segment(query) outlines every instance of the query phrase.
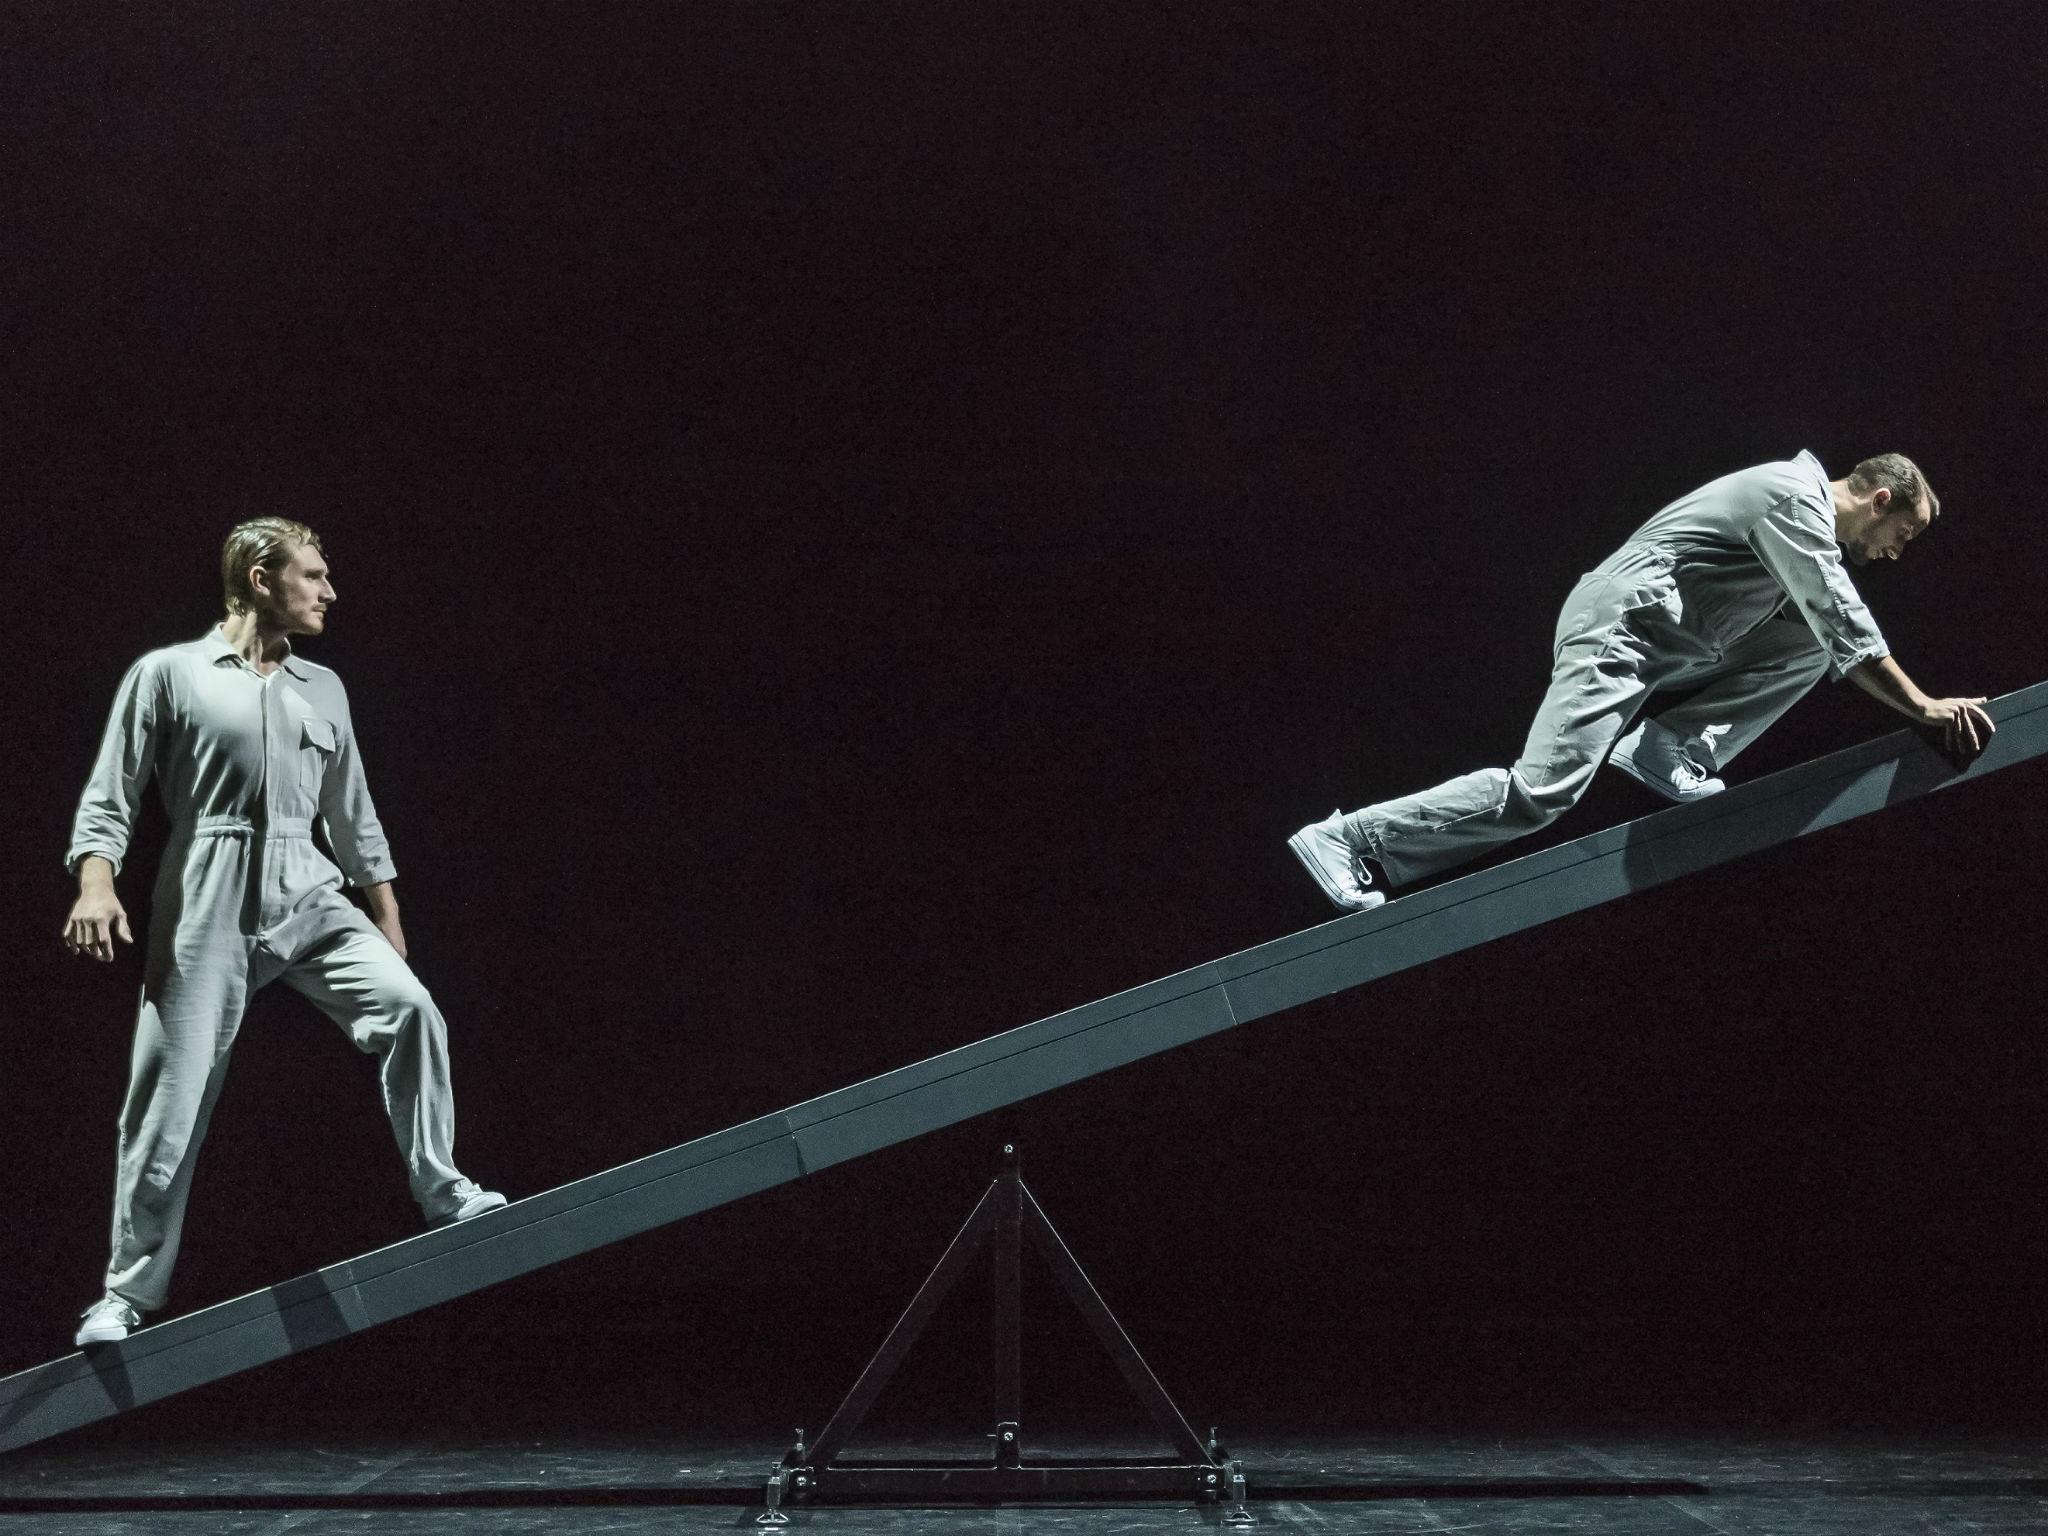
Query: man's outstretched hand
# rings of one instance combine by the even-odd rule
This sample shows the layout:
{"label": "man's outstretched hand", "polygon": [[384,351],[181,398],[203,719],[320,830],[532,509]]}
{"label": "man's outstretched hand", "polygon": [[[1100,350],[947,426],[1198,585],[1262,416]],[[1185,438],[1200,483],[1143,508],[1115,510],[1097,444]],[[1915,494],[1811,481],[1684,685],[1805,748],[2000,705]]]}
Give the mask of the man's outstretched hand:
{"label": "man's outstretched hand", "polygon": [[1996,729],[1982,705],[1987,701],[1982,697],[1931,698],[1918,688],[1889,654],[1865,660],[1848,669],[1847,675],[1864,691],[1936,735],[1936,747],[1960,770],[1982,753]]}
{"label": "man's outstretched hand", "polygon": [[64,944],[74,954],[109,963],[114,957],[114,941],[117,937],[123,943],[133,943],[127,915],[111,888],[87,890],[81,893],[70,912],[63,933]]}
{"label": "man's outstretched hand", "polygon": [[1925,725],[1939,733],[1942,752],[1959,767],[1965,766],[1979,756],[1995,733],[1995,726],[1982,707],[1986,698],[1959,698],[1928,699],[1923,719]]}

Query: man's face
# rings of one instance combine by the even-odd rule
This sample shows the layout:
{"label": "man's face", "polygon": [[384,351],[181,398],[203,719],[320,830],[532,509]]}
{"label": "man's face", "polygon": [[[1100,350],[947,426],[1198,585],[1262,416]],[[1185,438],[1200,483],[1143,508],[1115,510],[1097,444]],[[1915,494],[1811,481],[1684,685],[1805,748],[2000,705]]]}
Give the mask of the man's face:
{"label": "man's face", "polygon": [[284,567],[275,573],[259,568],[251,573],[251,581],[266,614],[289,635],[319,635],[324,629],[326,609],[334,602],[336,594],[328,578],[328,571],[321,553],[310,545],[297,545]]}
{"label": "man's face", "polygon": [[1881,488],[1868,515],[1846,544],[1847,551],[1853,563],[1860,565],[1876,559],[1898,559],[1908,543],[1922,532],[1931,521],[1931,512],[1925,500],[1913,505],[1892,501]]}

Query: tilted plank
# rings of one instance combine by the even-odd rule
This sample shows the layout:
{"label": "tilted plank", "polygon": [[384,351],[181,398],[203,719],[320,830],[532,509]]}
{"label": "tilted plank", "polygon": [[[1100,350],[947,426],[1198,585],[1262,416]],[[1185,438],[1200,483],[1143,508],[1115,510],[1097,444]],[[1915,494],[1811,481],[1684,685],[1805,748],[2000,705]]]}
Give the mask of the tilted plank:
{"label": "tilted plank", "polygon": [[583,1200],[537,1220],[521,1219],[529,1202],[395,1245],[367,1258],[386,1261],[366,1275],[363,1259],[340,1263],[135,1333],[122,1343],[66,1356],[0,1381],[0,1449],[11,1449],[273,1361],[799,1178],[795,1141],[786,1135]]}
{"label": "tilted plank", "polygon": [[0,1380],[0,1449],[10,1449],[345,1336],[1245,1022],[1354,986],[2048,752],[2048,682],[1996,700],[1989,709],[2001,728],[1986,753],[1962,773],[1902,731],[1723,792],[1419,891],[1372,912],[1350,915],[971,1044],[523,1200],[472,1222],[426,1234],[137,1332],[121,1344],[70,1355]]}

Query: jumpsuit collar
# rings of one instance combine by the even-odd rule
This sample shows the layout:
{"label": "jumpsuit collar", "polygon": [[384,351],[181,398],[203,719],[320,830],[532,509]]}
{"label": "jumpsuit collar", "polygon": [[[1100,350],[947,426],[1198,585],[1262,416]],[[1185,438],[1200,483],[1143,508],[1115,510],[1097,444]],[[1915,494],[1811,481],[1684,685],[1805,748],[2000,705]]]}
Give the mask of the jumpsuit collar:
{"label": "jumpsuit collar", "polygon": [[[220,627],[216,625],[200,640],[211,662],[217,664],[224,660],[231,659],[246,665],[244,659],[225,639]],[[287,638],[285,654],[280,663],[281,667],[299,681],[309,681],[310,675],[303,663],[295,655]]]}
{"label": "jumpsuit collar", "polygon": [[1824,502],[1832,507],[1832,502],[1827,473],[1815,454],[1810,450],[1802,449],[1793,461],[1802,465],[1812,473],[1820,488]]}

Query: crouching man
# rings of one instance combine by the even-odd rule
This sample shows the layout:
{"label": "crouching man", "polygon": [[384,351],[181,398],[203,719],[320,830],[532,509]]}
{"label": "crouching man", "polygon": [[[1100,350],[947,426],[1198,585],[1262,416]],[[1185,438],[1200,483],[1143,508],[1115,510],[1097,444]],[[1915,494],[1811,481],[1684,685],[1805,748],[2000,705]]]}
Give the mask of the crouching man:
{"label": "crouching man", "polygon": [[[1665,507],[1577,585],[1563,607],[1555,633],[1552,680],[1517,760],[1509,767],[1479,769],[1427,790],[1305,826],[1289,840],[1293,851],[1333,904],[1359,911],[1385,902],[1387,887],[1427,877],[1543,827],[1577,803],[1604,762],[1681,803],[1720,791],[1719,772],[1825,675],[1844,677],[1911,721],[1939,730],[1954,756],[1976,756],[1995,730],[1978,697],[1929,697],[1897,664],[1842,563],[1897,558],[1939,516],[1939,502],[1918,467],[1901,454],[1865,459],[1845,478],[1831,480],[1812,453],[1723,476]],[[1698,690],[1654,717],[1636,718],[1657,689]]]}

